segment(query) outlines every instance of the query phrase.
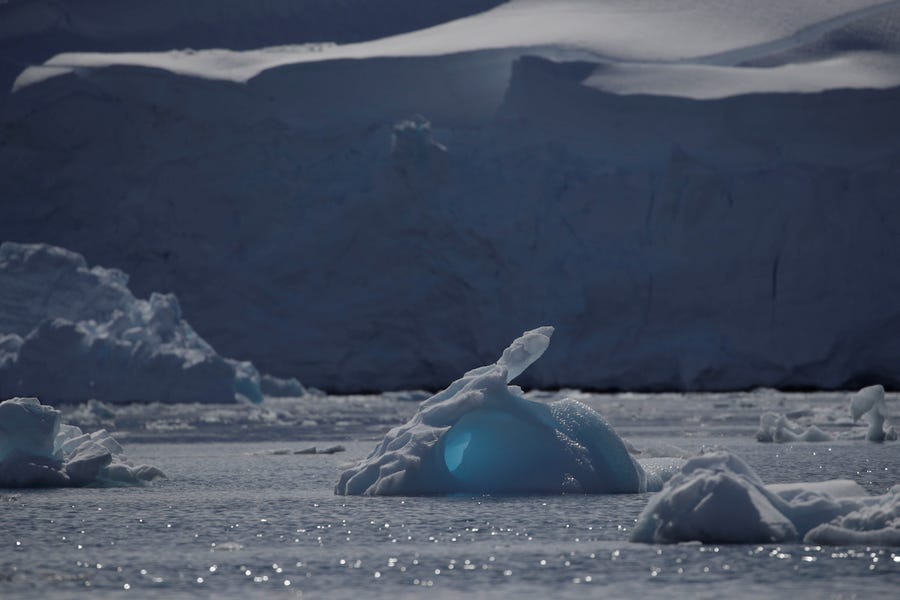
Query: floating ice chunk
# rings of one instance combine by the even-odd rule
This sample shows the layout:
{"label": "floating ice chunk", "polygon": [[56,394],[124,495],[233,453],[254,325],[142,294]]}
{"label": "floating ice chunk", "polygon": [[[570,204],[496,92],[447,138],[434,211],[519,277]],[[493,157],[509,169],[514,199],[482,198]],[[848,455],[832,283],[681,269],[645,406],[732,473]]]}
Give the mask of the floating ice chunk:
{"label": "floating ice chunk", "polygon": [[671,543],[685,541],[699,541],[709,543],[764,543],[805,541],[811,543],[863,543],[893,545],[900,543],[900,486],[885,496],[869,497],[858,484],[846,480],[766,486],[743,460],[725,451],[712,451],[688,460],[679,474],[672,477],[644,509],[631,535],[631,541],[650,543]]}
{"label": "floating ice chunk", "polygon": [[804,427],[789,419],[784,415],[768,412],[760,416],[760,425],[756,437],[759,442],[773,442],[780,443],[801,441],[812,442],[819,442],[830,441],[834,439],[832,435],[823,431],[815,425]]}
{"label": "floating ice chunk", "polygon": [[859,545],[900,546],[900,486],[894,486],[889,493],[873,499],[859,508],[828,523],[819,525],[808,532],[804,538],[805,543],[829,545]]}
{"label": "floating ice chunk", "polygon": [[[791,420],[785,415],[768,412],[760,416],[760,425],[756,435],[757,440],[761,442],[816,442],[831,441],[837,438],[844,439],[858,439],[862,436],[856,432],[844,432],[834,435],[824,431],[814,424],[805,427]],[[886,423],[888,415],[883,385],[874,385],[862,389],[850,397],[850,413],[855,423],[866,414],[870,425],[864,437],[870,441],[879,442],[898,439],[894,428]]]}
{"label": "floating ice chunk", "polygon": [[[507,348],[497,363],[471,370],[444,390],[424,401],[409,422],[391,430],[367,458],[341,475],[335,491],[343,495],[407,495],[465,493],[585,492],[592,493],[640,492],[648,489],[646,472],[630,455],[623,441],[602,417],[582,403],[567,398],[547,405],[526,399],[518,388],[506,384],[541,356],[548,346],[553,328],[543,327],[525,333]],[[660,487],[662,476],[652,479]]]}
{"label": "floating ice chunk", "polygon": [[87,435],[77,427],[60,424],[60,413],[51,406],[43,405],[35,398],[14,398],[0,403],[0,487],[29,487],[133,484],[165,476],[158,468],[146,465],[135,466],[124,458],[122,447],[103,429]]}
{"label": "floating ice chunk", "polygon": [[881,442],[887,439],[897,439],[897,435],[891,426],[886,431],[884,427],[887,410],[883,385],[873,385],[860,390],[852,397],[850,409],[852,417],[855,423],[865,414],[868,418],[869,424],[866,439],[875,442]]}

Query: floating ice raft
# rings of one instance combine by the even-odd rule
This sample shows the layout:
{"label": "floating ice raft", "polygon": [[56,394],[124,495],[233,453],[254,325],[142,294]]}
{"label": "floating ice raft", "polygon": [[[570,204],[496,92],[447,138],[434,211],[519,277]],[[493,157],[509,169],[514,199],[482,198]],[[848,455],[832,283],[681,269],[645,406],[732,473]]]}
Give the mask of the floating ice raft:
{"label": "floating ice raft", "polygon": [[423,402],[409,422],[391,430],[368,457],[342,474],[335,490],[338,495],[414,495],[468,493],[634,493],[661,488],[663,479],[681,462],[656,459],[643,468],[629,453],[625,443],[600,415],[577,400],[565,399],[547,405],[526,399],[518,387],[506,385],[540,357],[548,347],[553,327],[542,327],[525,333],[511,344],[496,363],[471,370],[442,391]]}
{"label": "floating ice raft", "polygon": [[678,474],[669,479],[660,493],[653,497],[643,511],[631,535],[631,541],[649,543],[671,543],[693,541],[709,543],[766,543],[803,542],[807,544],[900,546],[900,484],[882,496],[869,496],[855,481],[835,480],[820,482],[765,485],[754,471],[740,458],[721,449],[689,459]]}
{"label": "floating ice raft", "polygon": [[0,488],[47,487],[63,487],[93,485],[113,486],[138,484],[165,476],[158,468],[146,465],[135,465],[125,459],[122,447],[103,429],[90,434],[84,433],[77,427],[60,423],[60,412],[50,406],[42,405],[37,398],[15,398],[0,402]]}

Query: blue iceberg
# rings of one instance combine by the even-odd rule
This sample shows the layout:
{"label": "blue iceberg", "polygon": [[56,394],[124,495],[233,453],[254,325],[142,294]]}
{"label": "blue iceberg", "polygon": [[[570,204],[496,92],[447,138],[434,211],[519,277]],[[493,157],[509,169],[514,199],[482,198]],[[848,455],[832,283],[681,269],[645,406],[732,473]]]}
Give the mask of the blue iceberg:
{"label": "blue iceberg", "polygon": [[630,455],[625,443],[601,415],[579,402],[568,398],[549,404],[527,400],[518,387],[507,385],[546,351],[554,328],[540,326],[515,340],[496,363],[471,370],[444,390],[425,400],[409,422],[392,430],[365,460],[343,472],[334,492],[340,495],[415,495],[469,493],[636,493],[660,488],[666,475],[681,463],[656,461],[647,471]]}

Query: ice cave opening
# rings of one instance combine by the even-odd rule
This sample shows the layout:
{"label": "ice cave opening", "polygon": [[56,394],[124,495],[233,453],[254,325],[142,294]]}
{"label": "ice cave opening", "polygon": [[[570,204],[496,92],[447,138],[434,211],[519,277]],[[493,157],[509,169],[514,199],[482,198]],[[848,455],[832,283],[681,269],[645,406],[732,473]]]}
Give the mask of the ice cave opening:
{"label": "ice cave opening", "polygon": [[562,475],[552,465],[565,464],[565,459],[552,432],[531,421],[519,418],[513,413],[485,408],[473,411],[463,416],[441,439],[444,463],[460,488],[468,492],[479,493],[512,493],[538,489],[555,489],[563,486]]}

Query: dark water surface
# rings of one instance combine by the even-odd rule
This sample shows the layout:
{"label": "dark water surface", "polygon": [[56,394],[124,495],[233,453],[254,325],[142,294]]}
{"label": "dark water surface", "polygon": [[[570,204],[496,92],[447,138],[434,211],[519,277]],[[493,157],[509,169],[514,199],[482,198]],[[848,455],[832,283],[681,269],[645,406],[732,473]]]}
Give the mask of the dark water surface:
{"label": "dark water surface", "polygon": [[[559,598],[593,596],[633,598],[648,595],[700,598],[775,596],[805,598],[893,597],[900,584],[900,550],[773,545],[710,546],[697,544],[657,546],[628,543],[629,531],[647,501],[647,495],[382,498],[338,497],[331,493],[342,463],[368,454],[373,442],[347,442],[347,452],[333,455],[254,455],[290,445],[283,443],[132,444],[128,449],[132,459],[160,466],[170,478],[142,488],[0,491],[0,595],[4,598],[145,597],[310,597],[350,598],[403,596]],[[857,480],[872,493],[881,493],[899,480],[900,445],[844,441],[830,444],[763,445],[743,436],[661,438],[635,428],[632,439],[637,445],[672,444],[693,452],[706,443],[726,445],[746,459],[768,483],[847,477]]]}

